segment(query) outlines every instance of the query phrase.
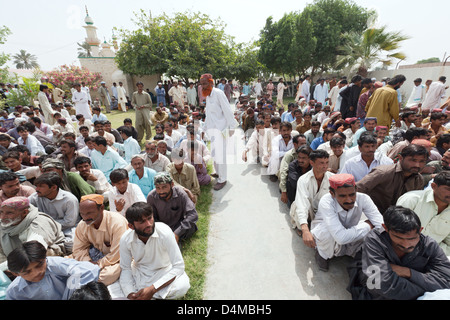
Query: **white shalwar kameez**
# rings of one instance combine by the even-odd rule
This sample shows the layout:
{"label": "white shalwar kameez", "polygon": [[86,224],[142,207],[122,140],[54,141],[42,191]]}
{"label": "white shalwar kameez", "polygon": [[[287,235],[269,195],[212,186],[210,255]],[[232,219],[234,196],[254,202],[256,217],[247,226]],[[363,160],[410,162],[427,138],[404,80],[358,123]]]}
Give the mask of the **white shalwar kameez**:
{"label": "white shalwar kameez", "polygon": [[437,81],[438,82],[433,82],[430,86],[423,103],[422,105],[422,109],[426,109],[432,111],[432,110],[440,108],[441,105],[441,101],[445,96],[446,87],[444,83]]}
{"label": "white shalwar kameez", "polygon": [[55,112],[51,106],[46,95],[42,90],[38,94],[38,98],[39,104],[45,118],[45,122],[50,125],[53,125],[55,122],[53,115]]}
{"label": "white shalwar kameez", "polygon": [[118,102],[119,107],[122,111],[126,112],[127,110],[126,104],[127,102],[126,94],[125,90],[122,86],[118,86],[117,88]]}
{"label": "white shalwar kameez", "polygon": [[424,100],[426,95],[426,88],[424,85],[420,84],[420,85],[414,87],[408,101],[406,106],[407,108],[411,108],[423,103]]}
{"label": "white shalwar kameez", "polygon": [[214,163],[215,170],[219,177],[218,176],[217,183],[224,183],[227,179],[226,148],[227,138],[226,140],[227,129],[234,130],[238,125],[238,123],[234,117],[234,113],[231,109],[231,106],[224,92],[217,88],[213,88],[211,94],[206,97],[206,118],[205,123],[206,133],[211,141],[211,153]]}
{"label": "white shalwar kameez", "polygon": [[92,119],[92,116],[88,102],[89,98],[86,92],[81,90],[79,92],[75,91],[72,96],[72,102],[73,102],[75,106],[76,114],[81,114],[85,117],[84,118],[89,120]]}
{"label": "white shalwar kameez", "polygon": [[369,196],[361,193],[357,193],[354,207],[348,211],[344,210],[334,198],[328,193],[321,198],[319,204],[317,212],[311,224],[311,232],[314,237],[319,255],[325,259],[330,259],[336,256],[340,256],[345,255],[354,256],[360,248],[363,242],[364,238],[371,229],[369,224],[363,221],[368,220],[373,224],[375,228],[382,228],[383,217]]}

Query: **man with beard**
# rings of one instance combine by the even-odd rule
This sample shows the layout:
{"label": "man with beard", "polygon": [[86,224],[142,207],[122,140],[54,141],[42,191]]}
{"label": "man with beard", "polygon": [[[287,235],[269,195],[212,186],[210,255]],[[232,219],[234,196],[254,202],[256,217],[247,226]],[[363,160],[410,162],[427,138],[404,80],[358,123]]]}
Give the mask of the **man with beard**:
{"label": "man with beard", "polygon": [[376,154],[378,143],[377,139],[374,133],[370,132],[364,132],[358,140],[358,146],[360,154],[355,156],[351,158],[346,161],[344,166],[339,173],[344,173],[353,175],[356,182],[360,181],[363,178],[368,174],[375,168],[381,165],[390,165],[394,163],[394,161],[388,157],[382,154]]}
{"label": "man with beard", "polygon": [[65,253],[64,242],[65,238],[62,232],[60,224],[56,223],[49,215],[39,212],[37,208],[29,203],[29,198],[19,196],[6,199],[0,206],[0,270],[4,271],[8,269],[6,262],[6,257],[15,249],[21,246],[22,243],[33,240],[39,241],[46,248],[48,256],[61,256]]}
{"label": "man with beard", "polygon": [[424,229],[422,233],[434,239],[444,251],[447,256],[450,256],[450,175],[450,171],[444,171],[436,175],[429,189],[408,192],[398,199],[396,205],[411,209],[417,214],[420,219]]}
{"label": "man with beard", "polygon": [[135,204],[126,211],[126,218],[128,222],[129,230],[125,232],[120,241],[120,264],[121,270],[120,283],[122,291],[125,297],[131,300],[170,299],[177,299],[183,297],[190,288],[189,278],[185,272],[185,266],[183,258],[172,231],[166,224],[154,220],[152,206],[145,203],[140,202]]}
{"label": "man with beard", "polygon": [[450,288],[450,261],[434,239],[420,233],[423,229],[419,218],[411,209],[395,206],[391,206],[384,215],[383,229],[372,229],[366,237],[362,249],[362,253],[355,258],[355,262],[349,266],[350,283],[348,289],[352,294],[353,299],[384,300],[414,300],[429,292]]}
{"label": "man with beard", "polygon": [[426,174],[422,173],[422,174],[424,181],[424,187],[428,186],[429,182],[433,180],[438,173],[445,171],[449,171],[450,169],[450,149],[443,154],[441,160],[438,160],[432,161],[428,163],[427,164],[425,168],[430,167],[430,171],[434,172]]}
{"label": "man with beard", "polygon": [[401,122],[400,124],[399,112],[400,108],[399,105],[397,88],[398,90],[406,80],[406,77],[402,75],[398,75],[391,79],[385,87],[378,88],[371,96],[366,104],[365,111],[367,112],[366,117],[373,117],[377,118],[378,124],[380,126],[386,126],[391,129],[392,120],[396,121],[396,126],[400,128]]}
{"label": "man with beard", "polygon": [[[328,271],[329,260],[332,258],[346,255],[351,256],[355,256],[360,249],[365,237],[372,228],[380,228],[383,222],[383,218],[375,205],[368,195],[357,192],[355,178],[350,174],[338,174],[329,178],[330,188],[330,192],[321,198],[315,218],[311,223],[311,232],[314,238],[316,244],[315,255],[318,266],[321,271]],[[362,220],[363,214],[368,220]]]}
{"label": "man with beard", "polygon": [[171,228],[175,235],[176,241],[184,240],[192,236],[197,231],[197,227],[196,223],[198,219],[198,214],[196,210],[195,205],[181,186],[175,186],[172,178],[168,172],[159,172],[154,178],[155,189],[150,192],[147,198],[147,202],[152,208],[155,217],[155,221],[165,223]]}
{"label": "man with beard", "polygon": [[[161,154],[157,151],[157,142],[153,140],[154,141],[150,141],[146,142],[145,147],[145,153],[143,157],[145,163],[145,167],[151,168],[157,172],[167,171],[168,165],[170,164],[170,160],[165,156]],[[127,168],[127,171],[129,167],[132,171],[132,168],[130,164]]]}
{"label": "man with beard", "polygon": [[131,104],[135,111],[136,116],[135,125],[138,135],[137,141],[140,143],[144,136],[144,133],[146,133],[146,140],[150,139],[152,135],[151,126],[151,115],[150,111],[152,106],[152,102],[151,98],[149,94],[143,90],[144,86],[143,82],[137,82],[137,91],[133,93],[132,97]]}
{"label": "man with beard", "polygon": [[230,106],[229,102],[223,91],[214,87],[214,81],[211,74],[205,74],[201,76],[200,83],[202,87],[202,92],[206,99],[206,115],[205,126],[207,135],[211,138],[211,153],[213,156],[215,171],[218,175],[216,185],[214,186],[214,190],[219,190],[223,188],[227,181],[226,147],[227,141],[227,130],[230,137],[234,132],[234,130],[238,125]]}
{"label": "man with beard", "polygon": [[100,267],[100,272],[98,281],[103,283],[108,286],[118,280],[121,272],[120,265],[120,257],[119,246],[121,237],[128,228],[127,220],[121,215],[114,212],[104,210],[104,197],[101,195],[88,195],[82,197],[80,201],[80,214],[82,221],[79,222],[75,230],[73,251],[70,258],[80,261],[88,261]]}
{"label": "man with beard", "polygon": [[399,156],[400,160],[395,164],[379,166],[375,168],[361,180],[357,184],[358,192],[364,193],[370,196],[382,214],[386,211],[389,206],[394,205],[401,196],[407,192],[415,190],[421,190],[424,188],[423,179],[420,172],[424,167],[428,158],[428,152],[425,147],[418,145],[411,144],[405,148]]}

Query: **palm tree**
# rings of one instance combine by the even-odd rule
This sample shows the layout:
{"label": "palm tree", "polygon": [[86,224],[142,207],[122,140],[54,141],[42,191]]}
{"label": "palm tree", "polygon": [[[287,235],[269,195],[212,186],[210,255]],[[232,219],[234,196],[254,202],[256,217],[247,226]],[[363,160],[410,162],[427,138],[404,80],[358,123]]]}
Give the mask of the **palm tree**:
{"label": "palm tree", "polygon": [[14,61],[13,62],[16,66],[17,69],[30,69],[37,68],[40,66],[38,65],[36,56],[26,52],[26,50],[20,50],[20,53],[17,54],[13,56]]}
{"label": "palm tree", "polygon": [[79,47],[78,50],[79,57],[90,57],[92,56],[91,52],[91,48],[90,44],[85,41],[86,42],[81,43],[77,43]]}
{"label": "palm tree", "polygon": [[400,47],[401,42],[410,38],[398,32],[386,32],[386,25],[379,28],[371,27],[361,33],[353,32],[343,34],[344,44],[338,48],[338,54],[336,64],[336,70],[347,68],[350,73],[355,72],[363,77],[367,77],[369,69],[378,63],[382,63],[384,67],[392,65],[395,59],[403,60],[407,57],[401,52],[397,51]]}

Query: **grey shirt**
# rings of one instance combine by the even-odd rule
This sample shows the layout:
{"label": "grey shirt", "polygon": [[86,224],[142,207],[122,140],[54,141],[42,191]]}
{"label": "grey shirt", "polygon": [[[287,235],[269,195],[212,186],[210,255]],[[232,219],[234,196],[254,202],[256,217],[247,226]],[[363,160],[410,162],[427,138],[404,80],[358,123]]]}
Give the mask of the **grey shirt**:
{"label": "grey shirt", "polygon": [[155,222],[162,222],[166,224],[171,228],[173,232],[181,238],[190,231],[197,229],[196,223],[198,219],[198,214],[194,204],[182,187],[175,186],[172,188],[173,192],[172,197],[167,201],[160,199],[155,189],[150,192],[147,198],[147,203],[153,207],[154,215]]}
{"label": "grey shirt", "polygon": [[75,195],[67,191],[60,189],[55,199],[51,200],[45,197],[39,197],[37,193],[32,194],[29,198],[30,204],[31,204],[38,208],[39,211],[47,214],[53,218],[57,222],[61,224],[63,233],[66,229],[71,229],[75,227],[79,221],[79,204],[78,200]]}

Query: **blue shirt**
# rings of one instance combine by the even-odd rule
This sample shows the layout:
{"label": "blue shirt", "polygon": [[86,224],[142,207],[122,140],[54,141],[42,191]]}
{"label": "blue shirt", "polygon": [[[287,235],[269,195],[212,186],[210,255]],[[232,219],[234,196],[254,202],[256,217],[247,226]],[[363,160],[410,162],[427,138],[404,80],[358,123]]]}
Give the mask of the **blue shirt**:
{"label": "blue shirt", "polygon": [[115,143],[112,145],[118,149],[124,151],[125,155],[124,156],[125,162],[126,160],[129,164],[131,162],[131,158],[135,155],[141,153],[141,148],[138,142],[132,137],[129,137],[125,140],[124,140],[123,144],[119,143]]}
{"label": "blue shirt", "polygon": [[104,114],[100,113],[97,117],[97,114],[93,114],[93,116],[91,120],[91,121],[93,124],[97,121],[106,121],[108,120],[106,116]]}
{"label": "blue shirt", "polygon": [[111,178],[109,178],[110,174],[113,170],[121,168],[125,168],[128,164],[117,152],[109,148],[108,148],[104,155],[100,152],[94,149],[91,154],[92,168],[101,170],[104,174],[109,183]]}
{"label": "blue shirt", "polygon": [[310,145],[310,147],[312,150],[316,150],[320,145],[324,143],[324,141],[323,137],[317,137],[319,138],[315,138]]}
{"label": "blue shirt", "polygon": [[59,257],[50,256],[46,258],[47,263],[46,270],[44,277],[40,282],[30,282],[25,280],[21,277],[17,277],[9,286],[6,293],[6,300],[68,300],[74,291],[87,283],[98,280],[100,269],[98,266],[90,262]]}
{"label": "blue shirt", "polygon": [[282,122],[293,122],[295,119],[292,113],[293,112],[285,112],[284,114],[283,112],[281,119],[282,117]]}
{"label": "blue shirt", "polygon": [[154,176],[155,176],[157,172],[153,169],[152,168],[144,167],[144,173],[142,178],[140,180],[136,173],[134,169],[129,172],[129,182],[138,185],[143,193],[146,198],[150,192],[154,189],[155,189],[154,182]]}

